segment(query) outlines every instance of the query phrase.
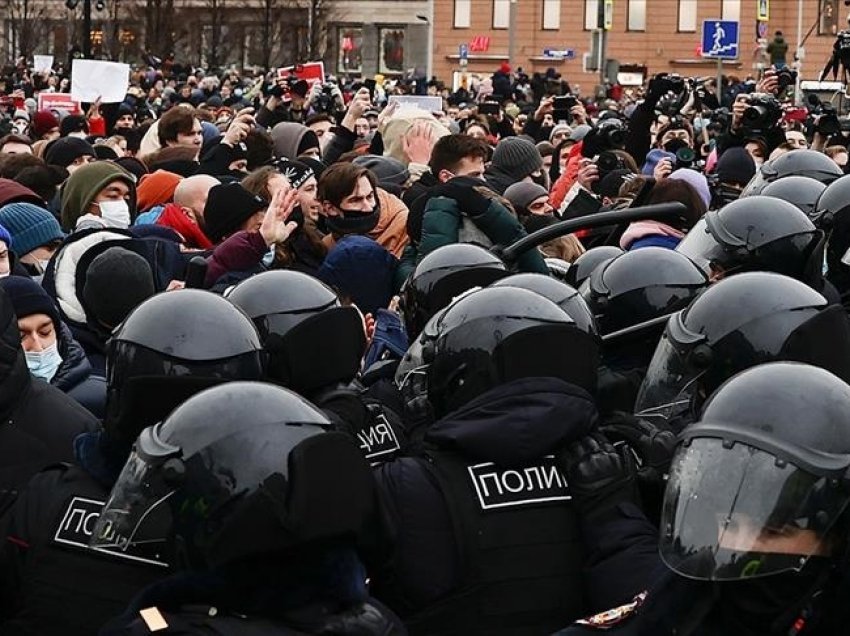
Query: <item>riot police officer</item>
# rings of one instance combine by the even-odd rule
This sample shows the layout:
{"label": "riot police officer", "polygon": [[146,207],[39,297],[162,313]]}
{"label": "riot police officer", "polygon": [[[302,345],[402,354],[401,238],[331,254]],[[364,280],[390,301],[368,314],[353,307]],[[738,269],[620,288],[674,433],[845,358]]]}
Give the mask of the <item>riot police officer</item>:
{"label": "riot police officer", "polygon": [[776,360],[801,361],[824,368],[846,380],[850,380],[850,321],[842,307],[828,304],[825,298],[806,285],[789,277],[767,272],[748,272],[722,280],[702,293],[684,310],[670,317],[647,372],[635,405],[637,416],[651,419],[679,431],[694,420],[705,400],[729,377],[752,366]]}
{"label": "riot police officer", "polygon": [[597,339],[578,327],[570,316],[548,299],[525,289],[502,287],[474,291],[453,302],[435,323],[435,337],[424,343],[423,359],[427,362],[427,392],[437,420],[426,432],[423,454],[384,463],[376,473],[394,543],[383,568],[373,572],[375,594],[402,615],[411,633],[472,634],[547,633],[564,617],[582,613],[586,574],[582,569],[582,551],[577,520],[569,500],[569,491],[551,456],[556,449],[587,432],[595,424],[596,412],[592,396],[596,383]]}
{"label": "riot police officer", "polygon": [[348,634],[386,636],[405,633],[395,617],[368,596],[365,571],[356,551],[358,540],[367,533],[375,510],[375,486],[368,466],[352,440],[342,433],[329,431],[330,421],[308,401],[283,388],[257,382],[237,382],[203,391],[176,409],[165,421],[142,431],[93,531],[92,545],[99,549],[124,550],[153,545],[170,556],[177,573],[143,590],[124,615],[102,630],[101,634],[220,634],[245,635]]}
{"label": "riot police officer", "polygon": [[850,385],[825,370],[799,363],[773,362],[746,370],[722,386],[708,401],[699,421],[683,430],[668,481],[661,530],[661,556],[666,570],[648,590],[626,606],[586,619],[558,634],[564,636],[595,633],[606,628],[606,633],[653,636],[734,634],[742,636],[800,635],[817,636],[845,633],[847,624],[846,589],[850,451],[850,428],[843,426],[850,408]]}
{"label": "riot police officer", "polygon": [[351,435],[357,442],[367,459],[376,462],[392,458],[405,444],[405,430],[401,417],[390,408],[371,396],[355,381],[366,347],[366,335],[362,316],[355,306],[342,306],[334,291],[310,275],[290,270],[276,270],[259,274],[244,281],[231,290],[227,298],[246,312],[256,325],[268,357],[267,378],[274,383],[292,389],[321,408],[337,427]]}
{"label": "riot police officer", "polygon": [[130,451],[133,441],[143,428],[163,419],[170,411],[192,395],[212,385],[239,379],[262,378],[262,350],[257,332],[249,319],[228,301],[207,291],[181,290],[159,294],[140,304],[116,331],[107,352],[107,411],[102,431],[78,437],[74,447],[77,464],[55,466],[37,474],[2,520],[3,541],[0,545],[0,579],[2,583],[2,634],[19,632],[89,636],[108,618],[120,613],[137,590],[168,572],[168,558],[154,551],[90,550],[88,542],[101,508]]}
{"label": "riot police officer", "polygon": [[690,259],[672,250],[656,247],[648,247],[624,253],[598,266],[581,287],[581,293],[596,317],[603,340],[598,399],[599,408],[606,413],[617,411],[631,412],[638,389],[662,331],[664,322],[669,314],[685,307],[709,283],[706,274]]}
{"label": "riot police officer", "polygon": [[802,176],[814,179],[826,185],[841,177],[843,173],[834,161],[821,152],[805,149],[785,153],[762,164],[758,171],[741,193],[741,198],[765,194],[764,190],[769,184],[790,176]]}

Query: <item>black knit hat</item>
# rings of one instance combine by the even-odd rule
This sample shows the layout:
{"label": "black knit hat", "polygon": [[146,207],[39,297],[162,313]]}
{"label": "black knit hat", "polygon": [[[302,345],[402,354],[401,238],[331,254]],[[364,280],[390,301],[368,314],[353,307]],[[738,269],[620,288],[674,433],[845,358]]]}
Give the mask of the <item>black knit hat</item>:
{"label": "black knit hat", "polygon": [[314,175],[313,169],[305,163],[299,160],[292,160],[283,158],[277,161],[275,165],[280,173],[287,178],[293,188],[299,188]]}
{"label": "black knit hat", "polygon": [[75,137],[62,137],[49,144],[45,154],[45,159],[46,163],[59,166],[65,168],[73,163],[78,157],[88,155],[96,159],[96,154],[92,145],[83,139]]}
{"label": "black knit hat", "polygon": [[97,321],[111,328],[118,326],[134,308],[156,293],[153,274],[150,264],[141,255],[122,247],[110,247],[94,258],[87,269],[83,291],[83,299],[87,309]]}
{"label": "black knit hat", "polygon": [[721,183],[736,183],[742,185],[747,184],[756,173],[755,163],[749,153],[742,147],[733,147],[724,151],[720,156],[716,165],[715,170]]}
{"label": "black knit hat", "polygon": [[0,285],[11,301],[16,315],[19,319],[35,314],[44,314],[50,317],[58,329],[60,318],[55,302],[39,284],[27,277],[13,275],[0,279]]}
{"label": "black knit hat", "polygon": [[68,115],[62,119],[60,125],[60,136],[65,137],[73,133],[82,132],[89,133],[89,128],[88,123],[85,117],[81,115]]}
{"label": "black knit hat", "polygon": [[205,232],[209,239],[214,243],[218,243],[226,237],[235,232],[241,224],[268,205],[261,197],[252,194],[237,182],[214,185],[210,190],[204,210]]}

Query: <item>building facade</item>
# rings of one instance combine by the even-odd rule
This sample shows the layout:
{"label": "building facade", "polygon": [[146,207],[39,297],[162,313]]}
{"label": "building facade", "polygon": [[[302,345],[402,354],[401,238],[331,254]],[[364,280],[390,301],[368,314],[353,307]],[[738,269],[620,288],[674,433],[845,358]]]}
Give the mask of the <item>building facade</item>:
{"label": "building facade", "polygon": [[[830,54],[836,31],[846,28],[848,8],[839,0],[704,0],[515,0],[513,65],[529,73],[553,68],[586,92],[599,82],[599,70],[588,70],[587,65],[594,66],[594,35],[601,1],[607,5],[610,27],[606,34],[606,57],[624,67],[645,68],[648,74],[672,70],[688,76],[714,76],[718,63],[700,56],[702,21],[715,19],[736,20],[740,25],[739,59],[724,63],[724,73],[743,77],[752,74],[764,56],[759,52],[758,35],[770,41],[780,29],[789,45],[787,61],[792,63],[797,43],[798,5],[802,4],[803,36],[811,29],[811,34],[806,42],[802,70],[803,79],[816,79]],[[446,80],[465,68],[468,72],[485,74],[493,72],[501,62],[508,59],[512,0],[434,0],[434,25],[433,66],[436,76]],[[463,67],[460,48],[463,44],[468,51],[467,64]],[[758,15],[766,17],[759,32]]]}

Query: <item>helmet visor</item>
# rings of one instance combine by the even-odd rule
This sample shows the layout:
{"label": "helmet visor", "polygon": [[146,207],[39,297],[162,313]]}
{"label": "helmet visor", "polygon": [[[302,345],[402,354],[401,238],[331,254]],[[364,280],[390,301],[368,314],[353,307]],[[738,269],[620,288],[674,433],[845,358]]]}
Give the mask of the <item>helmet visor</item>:
{"label": "helmet visor", "polygon": [[179,485],[179,479],[184,469],[180,456],[180,450],[159,441],[152,426],[143,432],[115,484],[96,524],[90,542],[90,547],[125,554],[162,562],[172,524],[171,512],[167,502]]}
{"label": "helmet visor", "polygon": [[698,580],[737,580],[800,570],[812,556],[829,555],[832,549],[830,530],[847,504],[847,497],[829,478],[816,476],[778,458],[772,454],[742,443],[729,444],[722,439],[696,438],[688,445],[679,448],[672,465],[662,513],[661,556],[667,565],[681,575]]}
{"label": "helmet visor", "polygon": [[711,263],[716,262],[725,262],[728,256],[724,248],[714,237],[710,231],[705,218],[702,218],[687,234],[677,246],[676,251],[688,257],[708,275],[711,275]]}
{"label": "helmet visor", "polygon": [[[636,400],[634,411],[637,416],[651,421],[657,425],[665,425],[675,418],[688,412],[699,379],[705,370],[695,368],[688,363],[688,354],[691,349],[690,345],[677,343],[671,337],[668,330],[660,340],[649,366]],[[676,315],[670,319],[676,320]]]}

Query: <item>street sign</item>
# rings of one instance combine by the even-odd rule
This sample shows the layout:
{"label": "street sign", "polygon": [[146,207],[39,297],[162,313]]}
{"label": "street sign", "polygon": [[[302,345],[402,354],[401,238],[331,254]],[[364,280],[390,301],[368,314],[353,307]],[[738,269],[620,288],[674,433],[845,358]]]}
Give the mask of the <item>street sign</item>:
{"label": "street sign", "polygon": [[575,58],[576,53],[574,49],[553,49],[547,48],[543,50],[543,56],[549,58],[558,59],[571,60]]}
{"label": "street sign", "polygon": [[469,46],[465,43],[459,45],[459,58],[462,60],[468,60],[469,50]]}
{"label": "street sign", "polygon": [[769,0],[757,0],[757,20],[762,21],[769,21]]}
{"label": "street sign", "polygon": [[703,21],[702,37],[702,56],[717,59],[737,59],[739,52],[739,25],[738,21],[707,20]]}

